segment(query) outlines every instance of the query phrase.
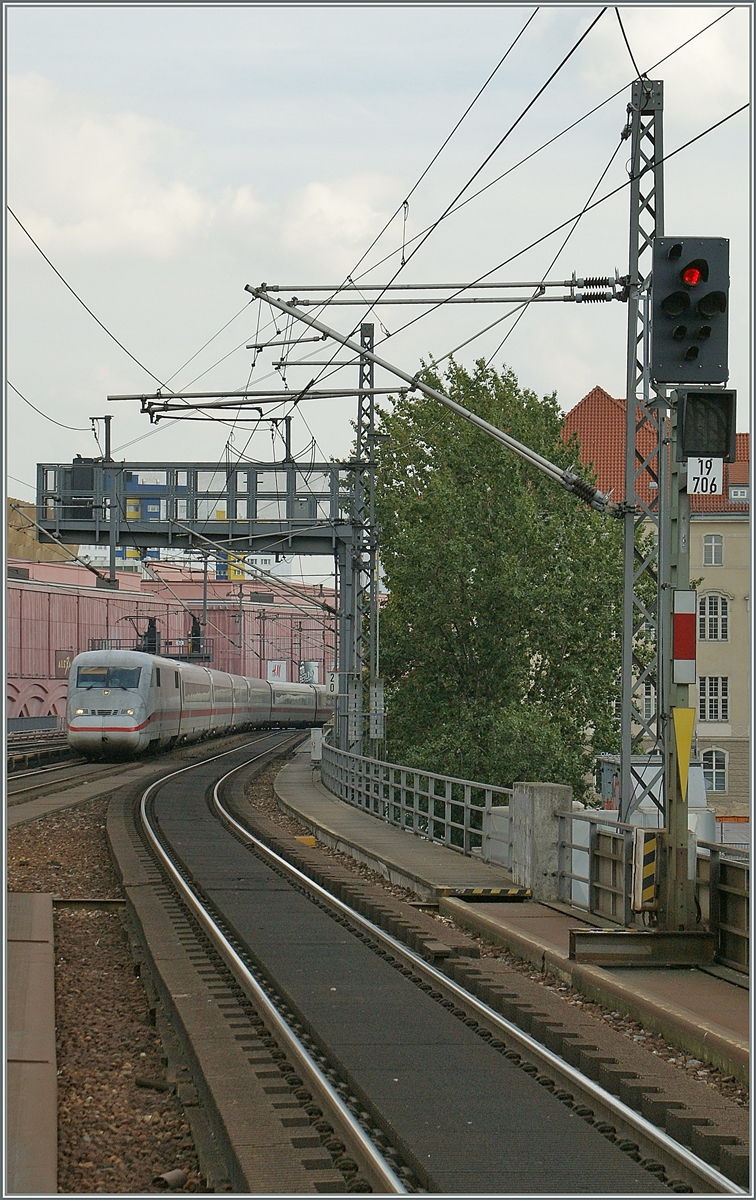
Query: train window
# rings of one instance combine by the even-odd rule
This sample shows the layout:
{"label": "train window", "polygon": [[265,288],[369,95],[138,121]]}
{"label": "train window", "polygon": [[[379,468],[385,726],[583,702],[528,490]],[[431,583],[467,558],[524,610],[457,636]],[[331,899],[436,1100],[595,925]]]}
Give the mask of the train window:
{"label": "train window", "polygon": [[180,685],[180,679],[179,672],[175,670],[174,674],[175,688],[179,689]]}
{"label": "train window", "polygon": [[107,685],[107,676],[108,672],[106,667],[79,667],[77,678],[77,687],[92,687],[105,688]]}
{"label": "train window", "polygon": [[77,679],[77,686],[81,688],[138,688],[139,684],[140,668],[86,666],[78,668]]}
{"label": "train window", "polygon": [[160,688],[161,684],[161,673],[160,668],[155,668],[155,686]]}

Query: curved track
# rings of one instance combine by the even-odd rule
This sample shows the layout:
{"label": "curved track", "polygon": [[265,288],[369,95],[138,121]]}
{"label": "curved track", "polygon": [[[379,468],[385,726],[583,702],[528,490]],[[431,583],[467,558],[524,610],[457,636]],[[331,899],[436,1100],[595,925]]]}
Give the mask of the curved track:
{"label": "curved track", "polygon": [[605,1193],[658,1194],[670,1190],[745,1195],[737,1186],[390,936],[291,866],[240,825],[223,804],[223,792],[230,779],[264,758],[263,741],[282,749],[281,738],[257,738],[253,746],[231,750],[173,772],[145,790],[140,814],[148,843],[185,904],[274,1035],[281,1070],[303,1082],[336,1123],[344,1146],[373,1190],[499,1193]]}

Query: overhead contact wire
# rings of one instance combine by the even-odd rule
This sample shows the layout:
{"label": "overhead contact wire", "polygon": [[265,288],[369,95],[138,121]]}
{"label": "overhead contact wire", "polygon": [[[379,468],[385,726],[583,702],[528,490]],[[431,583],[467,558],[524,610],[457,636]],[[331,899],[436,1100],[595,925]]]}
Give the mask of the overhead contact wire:
{"label": "overhead contact wire", "polygon": [[[354,336],[359,326],[373,311],[387,290],[444,219],[527,114],[593,29],[606,10],[606,5],[599,13],[571,48],[493,148],[459,191],[444,211],[422,236],[419,242],[394,273],[386,286],[370,304],[359,322],[353,326],[350,336]],[[307,387],[323,379],[325,371],[329,368],[323,367]],[[317,307],[320,316],[330,302],[330,298]],[[528,22],[512,45],[514,45],[527,27]],[[334,357],[339,352],[337,348],[334,352]]]}
{"label": "overhead contact wire", "polygon": [[[459,212],[470,203],[569,132],[609,103],[623,92],[629,86],[625,84],[613,93],[533,151],[450,210],[447,217]],[[668,60],[710,29],[716,24],[734,11],[733,6],[720,15],[647,69],[645,75]],[[400,251],[396,248],[387,255],[373,264],[363,272],[362,278],[390,260]],[[409,239],[408,245],[421,237],[432,227],[428,227]]]}
{"label": "overhead contact wire", "polygon": [[394,335],[405,330],[433,312],[444,306],[463,292],[485,280],[491,275],[569,225],[574,221],[613,197],[662,163],[666,162],[750,107],[748,101],[723,118],[661,158],[657,163],[646,166],[638,173],[580,211],[564,221],[493,267],[466,285],[434,305],[425,312],[410,320],[396,330]]}

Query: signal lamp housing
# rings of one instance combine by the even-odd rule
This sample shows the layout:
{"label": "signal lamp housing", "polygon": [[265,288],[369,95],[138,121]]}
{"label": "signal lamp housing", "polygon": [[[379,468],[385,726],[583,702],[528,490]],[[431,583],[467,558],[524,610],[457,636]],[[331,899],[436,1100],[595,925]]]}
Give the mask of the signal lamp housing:
{"label": "signal lamp housing", "polygon": [[651,294],[651,375],[656,383],[685,384],[710,384],[725,383],[729,377],[728,363],[729,240],[722,238],[662,237],[654,239]]}
{"label": "signal lamp housing", "polygon": [[728,462],[734,462],[736,457],[736,390],[710,389],[677,389],[677,460],[682,461],[695,457],[710,458],[720,458]]}

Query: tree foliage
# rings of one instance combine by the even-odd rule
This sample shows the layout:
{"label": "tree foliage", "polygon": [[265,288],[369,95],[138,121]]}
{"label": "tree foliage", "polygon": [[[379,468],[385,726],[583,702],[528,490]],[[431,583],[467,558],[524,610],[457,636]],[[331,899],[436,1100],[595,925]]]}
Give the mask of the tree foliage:
{"label": "tree foliage", "polygon": [[[485,434],[429,398],[405,393],[380,417],[382,433],[388,435],[379,452],[377,508],[388,597],[381,613],[381,672],[387,684],[389,754],[392,760],[440,772],[510,786],[515,779],[569,782],[582,795],[586,771],[592,768],[591,742],[602,751],[616,748],[618,728],[613,705],[619,694],[622,555],[622,524],[596,513]],[[512,371],[497,372],[478,362],[472,374],[452,361],[443,381],[426,369],[425,381],[560,465],[570,466],[578,459],[578,443],[565,444],[561,436],[562,418],[554,395],[542,399],[520,387]]]}

